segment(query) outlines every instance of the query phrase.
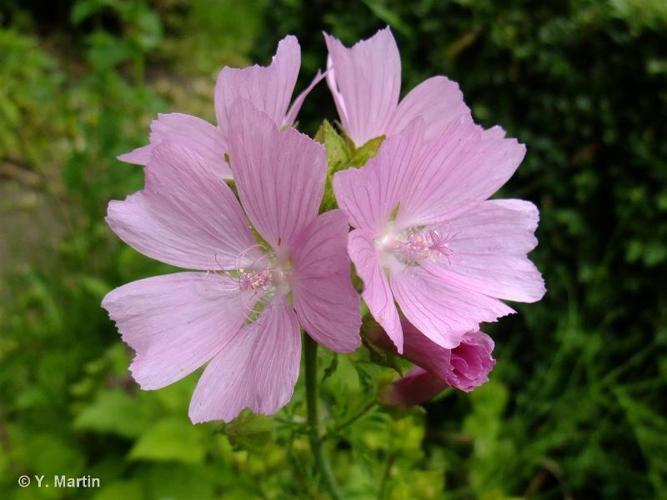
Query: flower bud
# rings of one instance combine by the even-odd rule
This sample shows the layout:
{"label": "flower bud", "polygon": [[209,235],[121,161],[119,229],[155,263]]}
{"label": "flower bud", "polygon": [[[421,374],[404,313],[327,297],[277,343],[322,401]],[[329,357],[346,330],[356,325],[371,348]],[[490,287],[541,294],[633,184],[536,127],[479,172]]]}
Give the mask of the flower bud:
{"label": "flower bud", "polygon": [[[494,343],[490,337],[481,331],[472,331],[465,334],[457,347],[453,349],[446,349],[434,343],[408,322],[403,320],[403,325],[405,343],[403,357],[417,365],[404,376],[390,385],[381,398],[384,403],[403,407],[423,403],[431,399],[446,387],[453,387],[468,393],[488,380],[488,375],[496,363],[492,355]],[[384,332],[378,329],[367,334],[370,341],[382,348],[395,352],[393,345]]]}

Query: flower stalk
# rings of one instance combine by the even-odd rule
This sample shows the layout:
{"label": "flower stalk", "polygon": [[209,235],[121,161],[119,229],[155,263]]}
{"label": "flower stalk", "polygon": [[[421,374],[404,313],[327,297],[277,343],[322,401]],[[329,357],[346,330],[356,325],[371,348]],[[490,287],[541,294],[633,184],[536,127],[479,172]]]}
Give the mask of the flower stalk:
{"label": "flower stalk", "polygon": [[343,499],[329,464],[325,456],[320,435],[320,430],[318,408],[317,365],[317,343],[312,340],[309,335],[304,334],[304,351],[306,398],[307,410],[307,423],[310,446],[314,457],[316,467],[326,488],[335,500]]}

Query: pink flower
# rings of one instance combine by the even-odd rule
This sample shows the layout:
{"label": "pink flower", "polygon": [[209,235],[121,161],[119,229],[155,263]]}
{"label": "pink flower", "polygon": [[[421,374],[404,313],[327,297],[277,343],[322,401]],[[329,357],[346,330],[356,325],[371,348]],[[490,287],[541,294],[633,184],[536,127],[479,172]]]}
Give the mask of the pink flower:
{"label": "pink flower", "polygon": [[279,42],[277,51],[270,65],[265,67],[256,65],[242,69],[224,67],[218,77],[214,95],[217,127],[198,117],[180,113],[159,114],[157,119],[151,123],[150,143],[131,152],[118,156],[119,160],[135,164],[146,165],[150,159],[151,150],[162,141],[170,141],[190,150],[192,154],[198,155],[203,166],[217,178],[231,179],[232,175],[228,164],[223,160],[228,148],[229,134],[232,128],[230,113],[234,103],[241,99],[247,99],[258,109],[268,115],[277,126],[293,125],[306,96],[323,77],[319,72],[311,83],[294,101],[290,108],[290,102],[300,68],[301,56],[299,43],[294,36],[287,36]]}
{"label": "pink flower", "polygon": [[434,343],[449,349],[457,348],[465,332],[477,330],[480,322],[492,321],[514,311],[498,299],[531,302],[539,300],[545,292],[542,276],[526,255],[538,244],[534,234],[538,221],[538,210],[532,203],[520,200],[486,200],[510,178],[524,157],[525,147],[513,139],[507,139],[500,127],[485,130],[475,125],[469,117],[461,117],[451,123],[442,136],[430,142],[424,142],[425,126],[420,118],[400,134],[386,140],[375,157],[361,169],[348,169],[335,174],[333,184],[339,206],[345,211],[354,230],[349,234],[348,251],[365,286],[363,296],[372,314],[389,335],[399,352],[403,352],[403,333],[395,300],[406,318]]}
{"label": "pink flower", "polygon": [[[418,365],[409,371],[405,376],[391,384],[382,396],[383,402],[404,407],[422,403],[430,400],[446,387],[452,387],[468,392],[488,381],[488,375],[496,364],[492,354],[494,343],[490,337],[481,331],[472,331],[465,334],[457,347],[453,349],[446,349],[432,342],[407,321],[402,320],[405,341],[403,357]],[[369,333],[369,339],[381,348],[396,352],[394,345],[384,332],[377,331]]]}
{"label": "pink flower", "polygon": [[426,80],[409,92],[399,104],[401,81],[401,63],[397,45],[389,27],[377,32],[373,37],[359,42],[350,48],[346,48],[339,40],[325,33],[325,38],[329,53],[327,81],[334,99],[343,128],[358,147],[369,140],[382,135],[390,137],[400,132],[417,117],[421,116],[427,126],[425,132],[427,139],[439,136],[450,123],[458,117],[471,115],[458,85],[443,76],[437,76]]}
{"label": "pink flower", "polygon": [[132,376],[145,389],[157,389],[177,381],[208,362],[191,400],[190,417],[194,423],[217,419],[232,420],[245,406],[260,414],[272,414],[290,400],[300,367],[300,327],[319,343],[338,352],[351,352],[359,346],[359,300],[350,280],[350,264],[345,247],[348,227],[344,214],[337,210],[318,215],[326,174],[326,159],[323,147],[292,128],[278,130],[273,119],[244,100],[234,105],[231,114],[236,125],[230,130],[228,147],[240,203],[226,183],[209,175],[206,161],[179,143],[167,139],[156,146],[147,165],[145,188],[122,201],[111,201],[106,222],[121,239],[145,255],[179,267],[203,271],[178,273],[139,280],[116,289],[105,297],[102,304],[117,325],[124,341],[137,352],[131,366]]}

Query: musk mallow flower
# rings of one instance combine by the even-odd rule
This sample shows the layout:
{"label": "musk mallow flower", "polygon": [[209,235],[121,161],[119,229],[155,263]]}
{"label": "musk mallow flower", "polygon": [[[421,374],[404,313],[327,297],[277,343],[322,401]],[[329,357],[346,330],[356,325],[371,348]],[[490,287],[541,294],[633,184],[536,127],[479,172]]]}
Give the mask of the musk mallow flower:
{"label": "musk mallow flower", "polygon": [[372,314],[394,343],[399,353],[403,353],[404,337],[398,310],[433,343],[449,349],[457,347],[466,332],[477,330],[479,323],[492,321],[514,311],[498,299],[526,302],[538,301],[545,292],[543,278],[526,254],[538,244],[534,234],[538,221],[538,210],[532,203],[520,200],[488,200],[512,175],[524,157],[525,147],[513,139],[505,138],[502,128],[482,129],[466,116],[454,120],[438,139],[424,141],[425,124],[418,118],[401,133],[386,140],[376,156],[360,169],[348,169],[334,174],[333,185],[339,207],[345,211],[354,230],[349,235],[348,252],[364,285],[362,295]]}
{"label": "musk mallow flower", "polygon": [[239,200],[225,182],[210,175],[203,159],[176,141],[163,141],[154,148],[145,170],[145,188],[122,201],[109,202],[107,223],[119,237],[141,253],[174,266],[194,270],[138,280],[111,291],[101,303],[116,323],[124,341],[137,353],[130,368],[134,379],[145,389],[158,389],[177,381],[206,364],[193,396],[189,413],[194,423],[220,419],[228,422],[247,406],[255,413],[272,414],[289,401],[298,375],[301,349],[300,327],[315,340],[333,351],[350,352],[359,346],[359,299],[350,280],[350,261],[346,253],[347,221],[340,209],[318,215],[326,174],[326,158],[322,146],[292,128],[278,129],[273,119],[244,100],[232,108],[235,126],[230,130],[228,148]]}
{"label": "musk mallow flower", "polygon": [[449,124],[458,117],[470,115],[469,109],[464,102],[462,93],[456,83],[443,76],[429,78],[414,88],[399,102],[401,83],[401,64],[399,52],[391,31],[388,27],[379,31],[369,39],[360,41],[350,48],[345,47],[339,40],[325,33],[324,35],[329,54],[327,65],[327,82],[334,99],[343,129],[358,147],[379,136],[390,137],[400,132],[417,117],[421,116],[426,125],[425,132],[427,139],[439,136]]}
{"label": "musk mallow flower", "polygon": [[[445,388],[450,387],[469,392],[488,381],[489,374],[495,365],[495,360],[492,355],[495,342],[486,334],[478,330],[471,331],[464,334],[458,346],[452,349],[446,349],[434,343],[403,318],[401,321],[404,333],[404,348],[403,357],[415,364],[405,375],[388,386],[383,393],[381,398],[384,403],[405,407],[429,401]],[[375,329],[367,333],[367,338],[378,347],[396,353],[396,347],[381,329]]]}
{"label": "musk mallow flower", "polygon": [[268,66],[255,65],[244,68],[224,67],[219,73],[214,93],[214,103],[217,127],[198,117],[181,113],[160,114],[150,125],[150,143],[120,156],[119,160],[129,163],[144,165],[148,163],[153,147],[163,141],[170,141],[189,149],[194,154],[200,156],[202,164],[215,176],[220,178],[231,179],[231,171],[225,159],[225,154],[228,149],[228,137],[234,125],[230,119],[230,113],[234,103],[241,99],[249,100],[255,107],[269,116],[278,127],[293,125],[307,95],[324,76],[318,72],[309,86],[290,104],[301,63],[300,47],[296,37],[288,35],[279,42],[276,54]]}

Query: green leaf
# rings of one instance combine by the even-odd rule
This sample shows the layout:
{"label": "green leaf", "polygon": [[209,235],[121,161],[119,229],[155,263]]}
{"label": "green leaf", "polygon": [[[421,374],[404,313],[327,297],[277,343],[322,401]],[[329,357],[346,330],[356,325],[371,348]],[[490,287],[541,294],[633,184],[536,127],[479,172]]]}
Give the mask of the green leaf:
{"label": "green leaf", "polygon": [[106,281],[97,277],[89,275],[81,275],[79,278],[79,283],[82,289],[97,298],[101,300],[109,291],[111,287]]}
{"label": "green leaf", "polygon": [[84,455],[77,443],[68,440],[66,435],[60,435],[44,432],[36,433],[26,427],[9,428],[9,436],[12,442],[20,443],[20,447],[17,451],[19,462],[23,462],[35,471],[48,476],[56,474],[62,474],[66,471],[68,475],[76,476],[84,471],[85,461]]}
{"label": "green leaf", "polygon": [[363,2],[375,16],[388,24],[394,29],[406,37],[410,37],[412,34],[408,24],[404,23],[399,16],[394,10],[387,7],[381,2],[377,0],[363,0]]}
{"label": "green leaf", "polygon": [[109,2],[98,0],[80,0],[75,2],[70,15],[70,21],[76,26],[99,12],[103,9],[108,6]]}
{"label": "green leaf", "polygon": [[185,500],[197,499],[204,500],[213,497],[213,475],[209,474],[202,467],[175,463],[161,463],[147,465],[141,472],[149,493],[148,497],[156,499]]}
{"label": "green leaf", "polygon": [[96,70],[101,71],[109,70],[120,64],[130,60],[134,55],[128,41],[124,39],[115,37],[105,32],[95,32],[88,37],[89,48],[87,54],[87,58],[90,63]]}
{"label": "green leaf", "polygon": [[102,391],[93,403],[79,414],[73,425],[75,429],[119,435],[124,437],[131,438],[139,436],[151,423],[151,417],[144,404],[121,390]]}
{"label": "green leaf", "polygon": [[152,427],[142,434],[128,455],[131,460],[174,461],[189,464],[198,464],[203,462],[205,451],[201,427],[196,427],[186,420],[175,418],[169,418],[159,421]]}
{"label": "green leaf", "polygon": [[335,371],[338,365],[338,357],[337,353],[332,353],[332,357],[331,361],[324,371],[321,382],[322,383],[328,379]]}
{"label": "green leaf", "polygon": [[271,437],[273,430],[273,422],[271,418],[264,416],[254,414],[248,410],[244,410],[237,418],[225,426],[225,433],[233,444],[238,445],[244,448],[253,449],[260,448],[271,441]]}
{"label": "green leaf", "polygon": [[120,498],[136,500],[142,500],[144,497],[142,487],[140,483],[136,481],[117,481],[107,484],[102,483],[100,491],[94,496],[94,500],[115,500]]}
{"label": "green leaf", "polygon": [[667,452],[667,419],[655,410],[638,399],[631,396],[628,391],[622,388],[616,388],[614,392],[622,409],[625,411],[626,417],[634,432],[643,455],[648,465],[648,477],[652,482],[656,491],[664,491],[667,486]]}
{"label": "green leaf", "polygon": [[394,370],[399,376],[403,376],[403,370],[399,362],[400,361],[400,357],[382,348],[377,346],[365,338],[362,338],[363,345],[368,349],[369,355],[369,359],[373,362],[377,364]]}

